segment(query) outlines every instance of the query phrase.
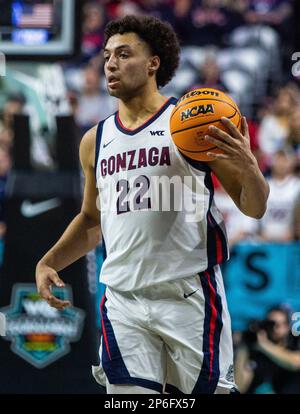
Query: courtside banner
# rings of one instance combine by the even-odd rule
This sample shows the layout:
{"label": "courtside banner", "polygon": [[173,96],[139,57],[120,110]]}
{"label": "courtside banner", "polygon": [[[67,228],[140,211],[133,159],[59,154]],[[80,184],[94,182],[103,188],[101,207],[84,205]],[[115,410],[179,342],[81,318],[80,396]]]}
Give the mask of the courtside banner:
{"label": "courtside banner", "polygon": [[268,309],[272,306],[281,303],[289,304],[294,312],[300,311],[300,243],[273,244],[263,243],[256,244],[240,243],[234,247],[231,257],[224,270],[224,277],[229,308],[232,320],[232,326],[233,330],[244,330],[250,319],[263,319]]}

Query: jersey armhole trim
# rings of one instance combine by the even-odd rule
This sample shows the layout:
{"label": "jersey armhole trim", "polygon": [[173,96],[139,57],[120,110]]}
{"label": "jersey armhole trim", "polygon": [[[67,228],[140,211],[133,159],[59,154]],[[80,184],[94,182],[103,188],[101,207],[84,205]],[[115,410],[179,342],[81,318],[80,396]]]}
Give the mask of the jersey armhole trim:
{"label": "jersey armhole trim", "polygon": [[99,122],[97,129],[96,135],[95,154],[95,162],[94,169],[95,177],[98,178],[96,177],[97,167],[100,151],[100,147],[102,138],[103,127],[105,119],[104,121]]}

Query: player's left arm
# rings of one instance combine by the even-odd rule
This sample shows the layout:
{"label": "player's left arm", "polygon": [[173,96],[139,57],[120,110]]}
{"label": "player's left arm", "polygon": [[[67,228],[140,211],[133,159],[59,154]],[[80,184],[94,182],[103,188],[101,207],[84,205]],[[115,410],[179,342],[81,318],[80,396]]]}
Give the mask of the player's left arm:
{"label": "player's left arm", "polygon": [[242,118],[242,124],[241,133],[238,129],[229,119],[223,117],[222,121],[228,132],[227,133],[214,126],[209,126],[209,135],[205,139],[214,144],[225,152],[222,154],[216,154],[208,152],[208,155],[215,160],[208,162],[210,167],[233,200],[239,209],[246,215],[255,218],[261,218],[264,214],[266,210],[266,206],[269,193],[269,186],[262,174],[260,170],[256,159],[251,151],[248,127],[245,117]]}

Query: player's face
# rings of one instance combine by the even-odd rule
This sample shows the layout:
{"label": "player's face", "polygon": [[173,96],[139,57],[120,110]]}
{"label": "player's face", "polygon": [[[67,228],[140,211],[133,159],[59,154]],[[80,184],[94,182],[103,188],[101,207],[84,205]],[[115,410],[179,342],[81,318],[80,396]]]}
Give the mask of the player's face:
{"label": "player's face", "polygon": [[272,167],[272,172],[278,175],[279,176],[284,177],[291,173],[293,168],[294,161],[292,157],[289,157],[283,154],[276,154],[273,156]]}
{"label": "player's face", "polygon": [[127,99],[138,95],[149,81],[150,77],[149,72],[149,66],[151,61],[151,57],[149,49],[146,43],[141,40],[135,33],[126,33],[121,35],[117,34],[111,37],[108,41],[104,50],[104,61],[105,59],[104,69],[107,82],[107,86],[109,94],[118,98]]}

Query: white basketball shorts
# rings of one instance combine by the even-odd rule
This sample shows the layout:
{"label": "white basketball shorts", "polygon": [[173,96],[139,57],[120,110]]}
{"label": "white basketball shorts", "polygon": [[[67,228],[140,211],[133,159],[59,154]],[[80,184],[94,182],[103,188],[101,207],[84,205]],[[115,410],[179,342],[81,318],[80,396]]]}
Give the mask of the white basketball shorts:
{"label": "white basketball shorts", "polygon": [[104,387],[107,381],[111,384],[132,384],[160,392],[192,394],[213,394],[217,387],[230,389],[235,387],[233,375],[233,354],[230,317],[227,306],[221,272],[218,265],[214,268],[190,277],[160,284],[128,293],[121,292],[108,288],[101,302],[102,332],[99,367],[93,367],[93,373],[96,379]]}

